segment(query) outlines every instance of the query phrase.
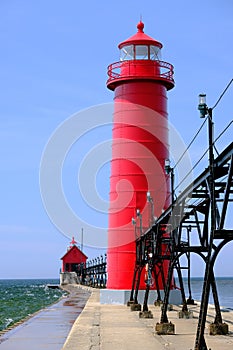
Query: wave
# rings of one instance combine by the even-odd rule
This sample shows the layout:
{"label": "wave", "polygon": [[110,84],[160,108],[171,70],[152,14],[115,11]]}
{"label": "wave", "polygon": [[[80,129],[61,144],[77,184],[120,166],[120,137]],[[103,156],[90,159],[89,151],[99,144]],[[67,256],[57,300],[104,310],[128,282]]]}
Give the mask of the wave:
{"label": "wave", "polygon": [[17,322],[52,304],[60,299],[63,295],[64,291],[57,289],[55,290],[46,288],[46,284],[60,283],[58,282],[60,281],[52,279],[54,280],[0,280],[0,295],[5,297],[1,297],[2,301],[0,305],[0,331],[3,330]]}

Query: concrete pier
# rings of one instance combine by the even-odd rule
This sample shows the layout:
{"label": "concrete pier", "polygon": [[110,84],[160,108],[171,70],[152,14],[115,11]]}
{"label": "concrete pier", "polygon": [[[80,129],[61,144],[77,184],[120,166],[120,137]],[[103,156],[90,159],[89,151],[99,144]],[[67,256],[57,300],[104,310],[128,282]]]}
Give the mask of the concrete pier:
{"label": "concrete pier", "polygon": [[[58,317],[51,317],[48,328],[49,312],[46,316],[42,313],[39,317],[40,323],[36,319],[31,319],[31,326],[26,325],[20,329],[14,333],[9,332],[8,339],[0,343],[0,350],[32,350],[43,349],[56,350],[60,349],[65,350],[139,350],[143,349],[152,350],[163,350],[167,349],[174,350],[189,350],[194,348],[195,337],[199,312],[199,303],[190,306],[189,310],[193,312],[193,318],[179,318],[178,313],[181,309],[181,307],[173,305],[173,310],[168,311],[168,320],[175,325],[175,334],[167,335],[158,335],[155,330],[156,324],[160,321],[161,307],[159,306],[149,305],[149,310],[153,313],[153,318],[139,318],[139,312],[133,312],[125,305],[109,305],[100,303],[100,290],[96,289],[92,289],[91,294],[82,312],[73,324],[70,332],[60,333],[64,325]],[[214,320],[214,308],[209,306],[205,333],[205,337],[208,347],[212,350],[232,350],[233,346],[233,312],[225,308],[222,314],[223,320],[229,327],[229,335],[209,335],[209,326]],[[80,286],[72,286],[77,289],[80,291]]]}
{"label": "concrete pier", "polygon": [[[185,349],[189,350],[194,348],[195,337],[199,312],[199,303],[190,306],[189,309],[193,314],[193,318],[178,318],[178,313],[182,308],[174,305],[172,310],[168,312],[168,316],[169,322],[175,324],[175,335],[158,335],[155,330],[156,324],[160,320],[161,308],[153,305],[149,305],[149,309],[153,314],[153,318],[139,318],[139,312],[131,312],[129,307],[125,305],[113,305],[101,304],[99,300],[100,290],[93,290],[91,295],[82,313],[74,324],[70,333],[62,349],[63,350],[74,350],[78,349],[87,350],[142,350],[140,349],[155,350],[170,349],[175,350]],[[208,347],[214,350],[229,350],[233,348],[233,312],[226,309],[223,313],[223,319],[229,326],[229,334],[224,336],[209,336],[209,326],[214,320],[214,308],[210,306],[208,310],[208,317],[206,327],[205,335]]]}

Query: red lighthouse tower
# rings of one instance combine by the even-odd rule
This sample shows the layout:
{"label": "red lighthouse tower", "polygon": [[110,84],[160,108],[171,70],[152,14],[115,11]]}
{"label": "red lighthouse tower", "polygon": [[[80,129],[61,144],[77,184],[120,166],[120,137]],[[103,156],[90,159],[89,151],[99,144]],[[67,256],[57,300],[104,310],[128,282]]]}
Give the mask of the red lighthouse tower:
{"label": "red lighthouse tower", "polygon": [[147,192],[153,199],[153,215],[158,216],[170,205],[170,188],[168,178],[164,171],[165,161],[169,157],[167,111],[167,90],[174,88],[173,71],[173,65],[160,60],[160,53],[163,45],[144,33],[144,24],[140,21],[137,26],[138,32],[127,40],[119,44],[120,54],[120,61],[112,64],[108,68],[108,76],[107,87],[115,92],[114,101],[113,136],[110,187],[110,199],[107,260],[108,282],[107,289],[127,290],[131,288],[135,259],[135,230],[132,224],[132,217],[140,216],[141,226],[144,226],[145,209],[147,205]]}

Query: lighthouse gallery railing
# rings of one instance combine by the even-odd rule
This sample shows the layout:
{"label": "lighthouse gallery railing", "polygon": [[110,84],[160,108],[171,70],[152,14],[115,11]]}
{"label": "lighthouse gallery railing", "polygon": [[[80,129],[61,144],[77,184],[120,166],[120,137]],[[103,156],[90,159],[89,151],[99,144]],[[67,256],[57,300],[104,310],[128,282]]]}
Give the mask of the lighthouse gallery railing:
{"label": "lighthouse gallery railing", "polygon": [[107,84],[114,80],[125,78],[131,78],[131,77],[135,79],[135,73],[136,71],[138,76],[146,78],[159,79],[166,80],[174,84],[173,74],[174,76],[174,69],[172,65],[166,62],[157,60],[156,61],[148,60],[129,60],[127,61],[120,61],[109,65],[107,73],[109,77],[107,83]]}

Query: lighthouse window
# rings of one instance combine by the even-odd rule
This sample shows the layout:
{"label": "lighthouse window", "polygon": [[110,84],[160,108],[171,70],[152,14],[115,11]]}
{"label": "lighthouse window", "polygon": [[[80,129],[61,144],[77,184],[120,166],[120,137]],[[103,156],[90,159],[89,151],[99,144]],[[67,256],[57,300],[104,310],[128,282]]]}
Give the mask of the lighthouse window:
{"label": "lighthouse window", "polygon": [[153,60],[160,60],[161,58],[161,54],[160,49],[159,47],[150,45],[150,59]]}
{"label": "lighthouse window", "polygon": [[136,45],[135,48],[136,59],[140,60],[147,59],[148,59],[148,46],[144,45]]}
{"label": "lighthouse window", "polygon": [[134,54],[133,45],[127,45],[129,46],[125,46],[121,49],[120,54],[120,60],[122,61],[129,60],[133,60],[134,58]]}

